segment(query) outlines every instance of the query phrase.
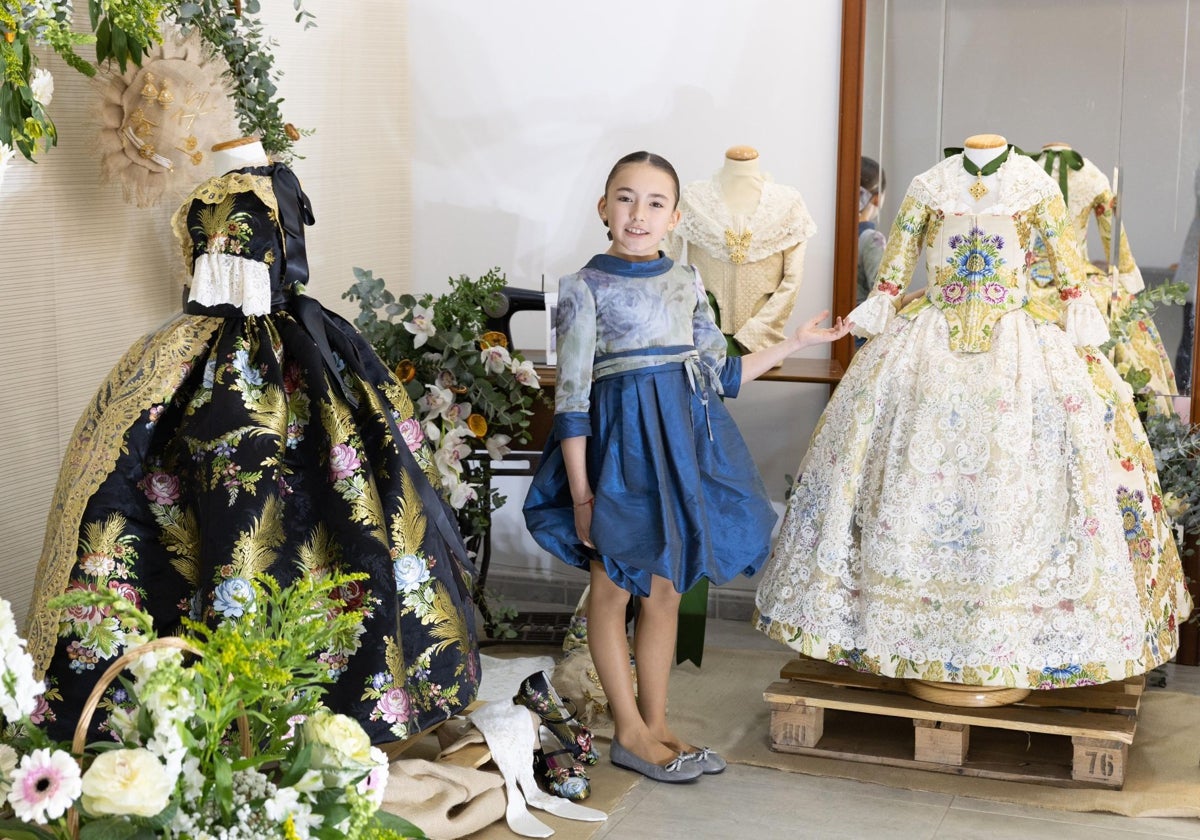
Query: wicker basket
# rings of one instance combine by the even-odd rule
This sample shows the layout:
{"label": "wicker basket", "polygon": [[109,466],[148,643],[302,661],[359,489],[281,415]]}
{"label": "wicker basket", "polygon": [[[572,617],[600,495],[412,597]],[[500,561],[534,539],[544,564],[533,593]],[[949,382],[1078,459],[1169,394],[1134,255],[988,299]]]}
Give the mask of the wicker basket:
{"label": "wicker basket", "polygon": [[[72,751],[82,768],[88,730],[93,716],[107,688],[130,663],[146,653],[167,648],[174,648],[199,657],[200,651],[182,638],[172,636],[158,638],[130,650],[115,660],[98,680],[82,710],[73,738]],[[237,717],[242,757],[249,758],[252,752],[248,719],[244,713]],[[80,818],[77,809],[73,807],[67,813],[69,831],[72,838],[78,840]]]}

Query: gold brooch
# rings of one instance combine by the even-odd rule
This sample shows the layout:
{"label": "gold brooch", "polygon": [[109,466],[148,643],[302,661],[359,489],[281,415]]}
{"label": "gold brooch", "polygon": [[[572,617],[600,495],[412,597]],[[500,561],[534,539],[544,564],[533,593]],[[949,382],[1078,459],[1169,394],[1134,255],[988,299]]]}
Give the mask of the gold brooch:
{"label": "gold brooch", "polygon": [[725,234],[725,239],[731,262],[739,265],[745,262],[748,248],[753,235],[751,230],[746,230],[739,234],[730,229],[726,229]]}

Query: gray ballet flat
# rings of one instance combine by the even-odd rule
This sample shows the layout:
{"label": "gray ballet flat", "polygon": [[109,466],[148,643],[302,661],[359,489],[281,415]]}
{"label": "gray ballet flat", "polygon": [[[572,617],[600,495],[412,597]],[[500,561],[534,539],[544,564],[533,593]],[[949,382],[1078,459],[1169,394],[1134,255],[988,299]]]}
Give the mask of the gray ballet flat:
{"label": "gray ballet flat", "polygon": [[682,753],[666,765],[658,765],[642,759],[626,750],[619,742],[613,740],[609,751],[610,759],[614,765],[637,772],[655,781],[678,783],[693,781],[704,773],[699,763],[687,759]]}
{"label": "gray ballet flat", "polygon": [[726,760],[716,752],[707,747],[703,747],[696,751],[681,754],[684,760],[697,762],[701,768],[703,774],[713,775],[723,772],[727,766]]}

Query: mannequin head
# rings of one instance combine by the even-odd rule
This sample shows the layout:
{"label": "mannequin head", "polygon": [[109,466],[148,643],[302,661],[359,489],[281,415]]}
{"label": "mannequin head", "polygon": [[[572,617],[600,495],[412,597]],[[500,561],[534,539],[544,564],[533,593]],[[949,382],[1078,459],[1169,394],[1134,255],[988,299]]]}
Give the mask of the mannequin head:
{"label": "mannequin head", "polygon": [[249,136],[221,142],[211,146],[211,159],[214,171],[221,174],[249,166],[267,166],[270,161],[258,137]]}
{"label": "mannequin head", "polygon": [[658,246],[669,231],[674,229],[680,218],[678,206],[680,187],[678,176],[673,166],[661,156],[643,151],[624,156],[613,166],[606,181],[604,194],[598,202],[597,209],[603,223],[609,230],[608,238],[614,243],[607,253],[634,261],[658,257]]}
{"label": "mannequin head", "polygon": [[977,166],[982,166],[999,156],[1007,149],[1007,141],[1004,136],[996,134],[981,134],[968,137],[964,142],[964,155]]}
{"label": "mannequin head", "polygon": [[859,197],[859,222],[872,221],[877,218],[884,199],[886,187],[886,173],[878,162],[869,157],[863,156],[861,160],[860,188]]}
{"label": "mannequin head", "polygon": [[1067,151],[1073,149],[1069,144],[1061,142],[1053,142],[1042,145],[1043,151]]}
{"label": "mannequin head", "polygon": [[728,160],[737,161],[745,161],[756,160],[759,155],[755,148],[747,145],[738,145],[730,147],[727,151],[725,155]]}

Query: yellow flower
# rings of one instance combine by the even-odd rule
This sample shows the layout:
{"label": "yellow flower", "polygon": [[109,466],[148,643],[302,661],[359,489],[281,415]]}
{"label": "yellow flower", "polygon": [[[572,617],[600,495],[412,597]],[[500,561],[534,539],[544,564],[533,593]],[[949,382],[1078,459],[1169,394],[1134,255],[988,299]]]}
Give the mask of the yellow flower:
{"label": "yellow flower", "polygon": [[488,331],[481,336],[479,341],[481,349],[486,349],[492,346],[508,347],[508,342],[506,337],[502,332],[494,331]]}
{"label": "yellow flower", "polygon": [[467,427],[476,437],[481,438],[488,432],[488,425],[486,420],[481,414],[473,413],[467,418],[466,423]]}
{"label": "yellow flower", "polygon": [[404,359],[399,362],[395,369],[395,374],[401,383],[406,383],[410,381],[415,377],[416,373],[415,365],[411,361]]}

